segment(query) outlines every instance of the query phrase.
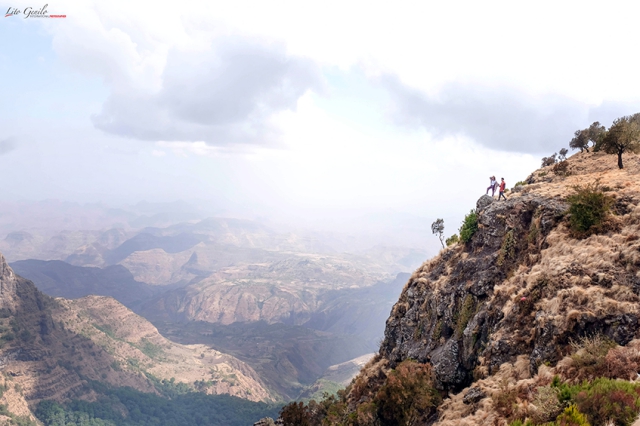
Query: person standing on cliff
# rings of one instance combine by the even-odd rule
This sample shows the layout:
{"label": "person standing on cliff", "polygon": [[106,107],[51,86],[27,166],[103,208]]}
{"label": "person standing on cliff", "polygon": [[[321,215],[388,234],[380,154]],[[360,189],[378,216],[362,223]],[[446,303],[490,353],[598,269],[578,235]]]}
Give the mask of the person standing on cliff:
{"label": "person standing on cliff", "polygon": [[488,195],[488,192],[490,188],[492,191],[492,197],[494,197],[496,186],[497,184],[495,176],[491,176],[490,179],[490,185],[487,189],[486,191],[486,195]]}
{"label": "person standing on cliff", "polygon": [[499,201],[501,197],[504,198],[505,202],[507,200],[505,195],[504,194],[505,189],[506,185],[504,178],[501,178],[501,182],[499,188],[499,195],[498,199]]}

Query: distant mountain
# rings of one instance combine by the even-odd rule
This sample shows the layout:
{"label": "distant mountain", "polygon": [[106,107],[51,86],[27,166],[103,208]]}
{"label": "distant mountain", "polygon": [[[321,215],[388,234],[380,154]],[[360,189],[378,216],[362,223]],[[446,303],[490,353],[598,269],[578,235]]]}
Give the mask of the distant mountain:
{"label": "distant mountain", "polygon": [[[297,254],[281,254],[282,260],[234,266],[221,269],[201,281],[163,294],[144,304],[140,312],[148,318],[161,321],[204,321],[223,324],[264,321],[268,323],[280,322],[298,325],[304,324],[333,299],[350,294],[353,289],[369,287],[391,278],[378,267],[358,257],[331,255]],[[383,286],[369,294],[377,302],[386,291]],[[399,289],[387,300],[382,317],[386,316],[393,300]]]}
{"label": "distant mountain", "polygon": [[137,307],[145,301],[160,293],[162,289],[135,280],[131,272],[121,265],[114,265],[103,268],[91,267],[82,267],[71,265],[62,261],[45,261],[32,259],[14,262],[10,265],[18,274],[34,282],[39,290],[50,296],[74,299],[90,295],[99,295],[113,297],[132,309]]}
{"label": "distant mountain", "polygon": [[115,264],[125,259],[134,252],[156,249],[161,249],[167,253],[178,253],[189,249],[201,242],[207,240],[206,236],[189,233],[181,233],[177,235],[167,236],[156,236],[146,232],[142,232],[127,240],[116,248],[108,252],[104,255],[104,259],[107,264]]}

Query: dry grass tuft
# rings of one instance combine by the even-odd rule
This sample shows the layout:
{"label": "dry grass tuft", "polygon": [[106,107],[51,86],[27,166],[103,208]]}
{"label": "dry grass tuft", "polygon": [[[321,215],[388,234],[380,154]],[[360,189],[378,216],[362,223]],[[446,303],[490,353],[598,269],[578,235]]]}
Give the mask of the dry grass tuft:
{"label": "dry grass tuft", "polygon": [[555,420],[557,416],[561,413],[563,407],[559,400],[557,387],[555,388],[548,386],[541,386],[536,389],[529,407],[529,416],[536,424],[548,422]]}

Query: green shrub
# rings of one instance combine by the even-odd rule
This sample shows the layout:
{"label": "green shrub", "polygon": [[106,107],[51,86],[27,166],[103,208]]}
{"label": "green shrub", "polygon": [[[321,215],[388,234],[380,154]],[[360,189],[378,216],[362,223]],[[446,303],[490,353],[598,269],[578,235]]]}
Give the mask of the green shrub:
{"label": "green shrub", "polygon": [[[587,420],[586,416],[579,411],[576,405],[571,405],[565,409],[563,413],[558,416],[556,423],[559,426],[590,426],[590,424]],[[596,423],[599,424],[605,424],[603,423]]]}
{"label": "green shrub", "polygon": [[508,260],[512,260],[516,258],[515,257],[516,241],[513,228],[504,235],[501,246],[499,254],[497,260],[497,265],[501,266]]}
{"label": "green shrub", "polygon": [[459,242],[460,240],[459,236],[456,234],[453,235],[445,240],[446,245],[449,246],[450,246]]}
{"label": "green shrub", "polygon": [[604,194],[597,180],[595,183],[582,186],[577,185],[572,188],[576,192],[567,198],[570,205],[569,211],[570,215],[570,226],[575,237],[585,237],[601,230],[606,219],[613,201],[612,197]]}
{"label": "green shrub", "polygon": [[475,300],[471,294],[467,294],[456,316],[456,332],[458,336],[461,336],[467,325],[475,313],[476,309]]}
{"label": "green shrub", "polygon": [[461,227],[459,231],[460,239],[465,243],[469,242],[472,237],[478,228],[478,216],[474,210],[471,210],[469,214],[466,215],[462,223]]}
{"label": "green shrub", "polygon": [[627,426],[632,424],[640,411],[640,384],[630,382],[621,380],[615,380],[604,378],[599,378],[590,383],[585,382],[577,388],[578,392],[574,395],[573,399],[581,412],[586,414],[590,422],[595,425],[602,425],[612,419],[617,426]]}
{"label": "green shrub", "polygon": [[534,426],[534,424],[532,421],[528,420],[526,422],[522,422],[524,421],[518,419],[511,423],[510,424],[509,426]]}

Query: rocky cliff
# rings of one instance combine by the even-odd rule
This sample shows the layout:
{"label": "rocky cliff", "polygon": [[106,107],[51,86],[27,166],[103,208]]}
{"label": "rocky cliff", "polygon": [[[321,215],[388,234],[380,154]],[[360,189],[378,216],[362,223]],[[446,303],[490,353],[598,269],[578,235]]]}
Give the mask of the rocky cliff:
{"label": "rocky cliff", "polygon": [[[556,383],[578,383],[578,359],[582,359],[590,338],[602,343],[586,368],[612,356],[609,349],[627,354],[624,363],[632,370],[617,374],[610,363],[599,375],[608,378],[636,378],[640,366],[632,355],[640,342],[640,301],[640,162],[638,156],[630,155],[625,170],[614,169],[604,154],[585,153],[573,156],[561,167],[547,167],[535,172],[521,185],[508,193],[509,200],[500,202],[483,195],[475,207],[478,228],[467,243],[458,243],[443,250],[412,274],[390,314],[379,353],[362,371],[325,417],[331,425],[350,418],[348,424],[367,425],[379,424],[506,425],[518,419],[534,419],[541,387],[549,390],[556,404],[555,390],[549,387],[554,375],[559,375]],[[596,234],[576,239],[569,228],[568,195],[575,193],[576,185],[596,184],[611,201],[611,214]],[[399,386],[414,396],[403,402]],[[419,393],[426,383],[431,383],[433,391]],[[398,418],[408,412],[417,413],[415,418]]]}
{"label": "rocky cliff", "polygon": [[[545,361],[558,361],[561,344],[567,344],[568,333],[558,333],[557,326],[540,315],[533,324],[528,319],[537,301],[547,297],[549,279],[539,265],[543,251],[549,248],[548,236],[562,218],[568,206],[561,201],[529,194],[498,203],[486,195],[479,199],[476,210],[478,217],[478,230],[469,243],[445,250],[438,257],[424,265],[413,274],[388,319],[380,354],[389,360],[391,367],[407,358],[432,363],[439,386],[444,389],[457,390],[471,383],[475,368],[482,365],[491,371],[519,354],[529,352],[532,370]],[[625,343],[633,337],[625,335],[618,338]],[[576,326],[586,329],[591,325],[587,322]],[[526,301],[520,302],[518,298],[526,297]],[[624,322],[626,317],[616,318]],[[607,329],[612,334],[618,331]]]}

